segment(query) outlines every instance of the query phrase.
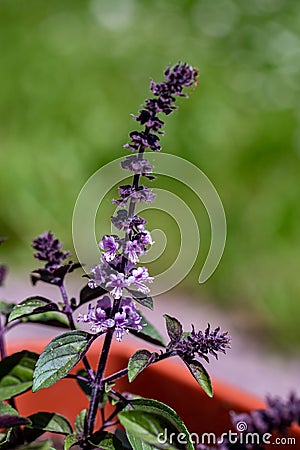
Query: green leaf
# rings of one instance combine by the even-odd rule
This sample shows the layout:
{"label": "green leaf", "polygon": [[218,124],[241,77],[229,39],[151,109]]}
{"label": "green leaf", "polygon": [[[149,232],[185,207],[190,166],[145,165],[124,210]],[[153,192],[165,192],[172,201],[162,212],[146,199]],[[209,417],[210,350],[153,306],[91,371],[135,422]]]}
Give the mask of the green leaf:
{"label": "green leaf", "polygon": [[14,308],[15,304],[13,303],[8,303],[3,300],[1,300],[0,303],[0,314],[7,316],[8,316],[13,308]]}
{"label": "green leaf", "polygon": [[86,419],[87,417],[87,409],[83,409],[76,417],[74,425],[74,429],[75,433],[78,438],[81,438],[84,431]]}
{"label": "green leaf", "polygon": [[72,428],[70,424],[67,419],[63,416],[59,414],[47,412],[39,412],[30,416],[29,417],[31,423],[30,427],[35,429],[42,430],[55,433],[68,435],[68,434],[72,433]]}
{"label": "green leaf", "polygon": [[130,443],[133,450],[154,450],[158,448],[153,446],[147,443],[133,434],[128,431],[127,433],[127,437]]}
{"label": "green leaf", "polygon": [[69,324],[65,316],[57,312],[55,312],[49,311],[51,312],[46,312],[30,316],[26,316],[21,319],[22,323],[36,323],[48,326],[52,326],[60,328],[69,329]]}
{"label": "green leaf", "polygon": [[141,324],[147,325],[143,327],[141,331],[137,332],[139,331],[129,329],[130,333],[137,337],[138,337],[149,343],[156,345],[165,347],[165,344],[163,338],[153,325],[144,317],[142,313],[138,310],[138,313],[142,318]]}
{"label": "green leaf", "polygon": [[168,334],[172,343],[177,342],[179,341],[182,335],[183,331],[182,326],[178,319],[177,319],[166,314],[165,313],[164,317],[166,321],[166,326]]}
{"label": "green leaf", "polygon": [[6,400],[26,391],[31,388],[32,384],[34,368],[39,355],[25,350],[7,357],[0,362],[0,400]]}
{"label": "green leaf", "polygon": [[128,367],[128,376],[129,382],[132,382],[137,376],[140,373],[149,365],[149,361],[152,355],[148,350],[139,350],[131,356],[129,360]]}
{"label": "green leaf", "polygon": [[152,297],[146,295],[141,293],[140,291],[130,290],[132,289],[127,289],[135,300],[140,304],[152,310],[154,309]]}
{"label": "green leaf", "polygon": [[50,386],[67,375],[70,370],[77,364],[88,349],[91,336],[89,333],[78,330],[74,330],[63,334],[54,338],[47,346],[38,359],[34,373],[33,390],[35,392],[39,390]]}
{"label": "green leaf", "polygon": [[36,314],[44,312],[51,310],[55,311],[59,310],[57,304],[43,297],[35,296],[36,297],[31,297],[14,306],[14,307],[9,316],[8,321],[9,322],[22,317],[27,316],[31,314]]}
{"label": "green leaf", "polygon": [[99,448],[103,450],[122,450],[123,448],[122,444],[121,443],[117,437],[113,434],[106,431],[101,431],[94,433],[89,440],[89,441],[94,447]]}
{"label": "green leaf", "polygon": [[73,434],[67,435],[64,441],[64,450],[68,450],[74,445],[78,442],[78,441],[77,437]]}
{"label": "green leaf", "polygon": [[[148,412],[136,409],[121,412],[118,416],[121,423],[129,434],[128,437],[134,436],[155,448],[166,449],[171,450],[184,449],[184,446],[177,444],[176,437],[178,432],[176,428],[168,419],[158,412]],[[175,439],[171,439],[173,435]]]}
{"label": "green leaf", "polygon": [[211,383],[210,377],[203,365],[198,361],[194,360],[190,363],[186,363],[188,362],[184,361],[187,366],[192,374],[193,376],[206,393],[209,397],[213,396],[212,384]]}
{"label": "green leaf", "polygon": [[0,428],[10,428],[14,426],[26,425],[31,423],[29,419],[19,415],[18,411],[8,404],[6,403],[0,402]]}
{"label": "green leaf", "polygon": [[[176,436],[180,436],[178,435],[181,434],[181,436],[185,436],[185,441],[188,443],[183,447],[187,450],[194,450],[194,447],[191,441],[189,433],[183,421],[177,413],[173,409],[161,402],[155,400],[144,398],[140,398],[131,400],[130,405],[136,410],[147,412],[151,412],[155,413],[160,414],[167,420],[176,428]],[[131,436],[127,432],[128,438],[132,444],[131,440]],[[125,411],[130,410],[130,406],[125,408]],[[136,447],[137,450],[144,447]],[[159,444],[157,448],[161,448]],[[134,432],[132,433],[136,436]],[[139,443],[136,445],[140,445]]]}

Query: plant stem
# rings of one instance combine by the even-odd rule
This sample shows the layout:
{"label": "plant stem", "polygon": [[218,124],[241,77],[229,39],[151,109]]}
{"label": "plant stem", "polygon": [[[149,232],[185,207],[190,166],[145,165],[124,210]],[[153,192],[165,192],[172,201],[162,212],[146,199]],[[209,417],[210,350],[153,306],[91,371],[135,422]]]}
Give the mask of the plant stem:
{"label": "plant stem", "polygon": [[[65,307],[65,311],[64,311],[67,317],[69,324],[71,330],[75,330],[76,328],[73,317],[73,311],[70,305],[67,293],[64,284],[63,284],[59,286],[62,297]],[[82,361],[86,369],[90,379],[92,382],[95,378],[94,374],[93,369],[92,369],[86,356],[82,357]]]}
{"label": "plant stem", "polygon": [[2,319],[0,316],[0,352],[1,360],[3,360],[6,356],[6,352],[4,340],[3,334],[5,329],[2,325]]}
{"label": "plant stem", "polygon": [[86,435],[89,436],[93,433],[94,424],[96,417],[98,406],[100,400],[102,385],[103,385],[102,380],[108,357],[113,335],[114,331],[112,328],[106,334],[101,354],[92,392],[90,405],[87,418],[87,424]]}
{"label": "plant stem", "polygon": [[[115,330],[112,328],[107,331],[103,345],[95,379],[93,388],[92,392],[90,405],[87,417],[86,436],[90,436],[93,432],[98,406],[104,385],[103,380],[103,376],[108,358],[113,336]],[[115,299],[111,313],[111,317],[114,317],[117,311],[119,310],[121,302],[121,298],[119,299]]]}

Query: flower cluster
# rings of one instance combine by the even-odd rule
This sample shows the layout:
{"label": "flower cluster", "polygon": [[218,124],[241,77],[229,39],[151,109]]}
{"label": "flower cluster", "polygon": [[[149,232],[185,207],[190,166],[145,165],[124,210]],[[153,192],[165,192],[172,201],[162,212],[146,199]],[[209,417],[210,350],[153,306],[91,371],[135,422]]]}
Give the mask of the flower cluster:
{"label": "flower cluster", "polygon": [[286,401],[278,397],[267,397],[266,400],[267,408],[264,410],[255,410],[248,414],[233,414],[232,417],[233,424],[236,425],[239,421],[243,421],[247,423],[247,432],[255,433],[255,432],[261,435],[265,433],[271,433],[275,430],[283,432],[293,423],[300,425],[300,398],[295,393],[291,393]]}
{"label": "flower cluster", "polygon": [[271,434],[275,432],[286,433],[287,429],[293,424],[297,424],[300,425],[300,399],[296,394],[291,393],[286,401],[278,397],[267,397],[266,400],[267,408],[253,411],[249,414],[245,413],[239,414],[232,413],[231,418],[234,427],[240,422],[243,422],[247,424],[247,429],[243,432],[239,432],[240,436],[242,434],[243,438],[239,439],[235,439],[235,442],[230,442],[228,438],[220,439],[221,443],[216,447],[209,447],[205,445],[197,445],[197,450],[251,450],[264,448],[263,439],[259,444],[259,438],[257,443],[252,443],[251,439],[247,440],[245,435],[255,433],[255,436],[262,437],[266,434]]}
{"label": "flower cluster", "polygon": [[[188,65],[179,63],[173,67],[169,66],[165,72],[166,81],[161,83],[155,83],[151,81],[150,87],[155,97],[146,100],[138,115],[132,117],[144,127],[144,131],[134,131],[130,133],[131,143],[123,146],[139,153],[135,155],[127,156],[121,163],[121,167],[134,173],[132,185],[124,185],[119,187],[119,199],[112,201],[123,208],[117,210],[116,215],[112,217],[112,223],[119,230],[124,230],[125,236],[123,240],[114,235],[104,235],[98,246],[103,252],[100,264],[91,269],[89,287],[94,288],[100,285],[106,288],[110,291],[113,298],[118,299],[122,297],[123,289],[133,286],[145,295],[150,291],[146,284],[153,282],[147,269],[143,267],[135,267],[139,261],[141,255],[145,254],[152,243],[151,235],[145,228],[146,220],[134,214],[135,204],[139,202],[151,203],[156,198],[149,186],[139,185],[139,180],[141,176],[153,179],[152,172],[153,166],[142,156],[147,148],[158,152],[161,148],[158,134],[162,134],[161,129],[165,123],[158,117],[159,113],[170,114],[175,108],[174,103],[177,96],[183,96],[183,88],[193,85],[197,71]],[[124,209],[128,205],[128,210]]]}
{"label": "flower cluster", "polygon": [[140,267],[134,268],[134,265],[128,261],[125,264],[124,273],[119,271],[122,265],[122,257],[119,256],[115,258],[114,263],[109,264],[104,260],[99,264],[91,268],[91,278],[88,284],[91,289],[96,288],[98,285],[107,288],[114,299],[119,299],[122,297],[124,288],[128,290],[130,287],[135,288],[143,294],[148,294],[150,290],[146,284],[153,282],[153,278],[149,276],[148,269],[145,267]]}
{"label": "flower cluster", "polygon": [[89,305],[88,312],[87,314],[78,314],[78,321],[91,324],[90,328],[93,333],[105,332],[111,328],[115,328],[116,340],[120,342],[126,332],[130,329],[138,331],[141,331],[143,326],[141,323],[142,317],[137,313],[135,305],[131,298],[127,297],[123,298],[120,304],[120,310],[115,314],[113,318],[111,316],[112,306],[110,296],[105,296],[96,302],[98,303],[95,306]]}
{"label": "flower cluster", "polygon": [[[5,265],[0,265],[0,286],[2,286],[6,275],[7,270]],[[5,238],[0,237],[0,246],[5,240]]]}
{"label": "flower cluster", "polygon": [[53,232],[47,231],[39,236],[33,240],[33,247],[37,252],[33,255],[37,259],[46,262],[45,266],[46,268],[55,269],[59,267],[70,254],[67,250],[66,252],[62,251],[62,243],[58,239],[54,237]]}
{"label": "flower cluster", "polygon": [[182,96],[183,89],[190,86],[194,83],[197,72],[193,67],[186,64],[177,63],[174,67],[169,66],[165,72],[166,81],[159,83],[151,82],[150,87],[152,92],[156,98],[147,99],[139,112],[138,116],[133,116],[135,120],[145,127],[145,131],[134,131],[130,134],[131,142],[124,147],[134,151],[140,151],[141,146],[144,149],[148,148],[154,151],[160,151],[161,147],[159,143],[159,137],[156,133],[162,134],[161,129],[165,123],[156,115],[159,113],[170,114],[176,107],[174,104],[177,96]]}
{"label": "flower cluster", "polygon": [[119,191],[120,199],[114,200],[113,199],[113,203],[120,205],[122,205],[126,204],[128,200],[135,203],[138,202],[142,202],[149,203],[155,200],[156,196],[157,195],[153,194],[151,189],[143,185],[136,187],[129,185],[119,186]]}
{"label": "flower cluster", "polygon": [[227,332],[224,333],[220,332],[220,326],[213,330],[210,329],[209,323],[204,332],[200,331],[196,332],[193,326],[191,333],[183,335],[183,337],[177,342],[171,344],[171,349],[176,351],[179,356],[187,362],[190,362],[197,356],[204,359],[209,363],[209,359],[208,355],[213,355],[217,360],[218,356],[218,352],[226,353],[226,348],[230,348],[230,343],[231,339]]}
{"label": "flower cluster", "polygon": [[42,234],[33,240],[32,246],[36,252],[33,257],[45,263],[44,267],[36,270],[32,271],[31,278],[33,284],[40,280],[44,282],[61,286],[66,275],[76,269],[81,267],[81,264],[70,261],[66,262],[65,260],[70,256],[70,252],[62,250],[63,244],[54,236],[52,232],[48,231]]}

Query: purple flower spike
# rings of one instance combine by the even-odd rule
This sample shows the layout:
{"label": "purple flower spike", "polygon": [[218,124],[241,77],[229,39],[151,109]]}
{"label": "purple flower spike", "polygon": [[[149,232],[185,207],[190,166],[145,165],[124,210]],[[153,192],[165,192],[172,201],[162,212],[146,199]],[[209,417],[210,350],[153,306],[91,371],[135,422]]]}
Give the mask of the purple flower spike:
{"label": "purple flower spike", "polygon": [[33,242],[33,248],[38,252],[34,254],[35,258],[42,261],[46,261],[46,267],[51,268],[58,268],[69,255],[71,254],[67,251],[65,252],[61,250],[63,244],[59,240],[55,238],[52,232],[48,231],[35,238]]}
{"label": "purple flower spike", "polygon": [[173,350],[176,350],[179,356],[183,358],[185,361],[190,362],[197,356],[204,359],[209,363],[209,354],[218,359],[218,352],[226,353],[226,349],[231,347],[230,346],[231,339],[227,332],[223,333],[220,332],[220,327],[217,327],[215,330],[211,331],[209,323],[204,333],[203,331],[196,332],[193,326],[191,333],[185,337],[182,338],[177,342],[171,345]]}

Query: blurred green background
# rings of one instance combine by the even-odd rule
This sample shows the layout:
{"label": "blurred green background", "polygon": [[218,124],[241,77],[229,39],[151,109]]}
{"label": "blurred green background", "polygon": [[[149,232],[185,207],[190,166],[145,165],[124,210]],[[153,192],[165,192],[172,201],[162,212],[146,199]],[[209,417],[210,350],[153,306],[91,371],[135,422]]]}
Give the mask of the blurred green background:
{"label": "blurred green background", "polygon": [[[246,329],[280,349],[296,349],[300,339],[299,307],[300,291],[299,260],[300,236],[300,97],[300,4],[298,0],[120,0],[0,0],[0,137],[1,197],[0,234],[10,238],[1,249],[1,261],[20,268],[34,268],[30,244],[32,237],[49,228],[64,241],[66,248],[72,248],[71,230],[72,212],[79,191],[90,175],[105,163],[123,155],[122,145],[127,142],[127,133],[136,127],[130,116],[149,94],[149,77],[159,81],[166,66],[179,60],[186,61],[200,69],[200,84],[188,100],[179,100],[180,109],[167,119],[166,135],[162,140],[164,151],[184,157],[199,166],[213,182],[223,201],[228,221],[228,240],[223,259],[217,271],[205,285],[198,286],[197,277],[209,245],[210,236],[207,215],[191,193],[179,187],[180,193],[193,209],[201,227],[203,247],[195,268],[182,284],[183,288],[198,298],[216,302],[236,317]],[[177,242],[176,225],[148,213],[152,228],[162,223],[167,227],[169,242]],[[176,252],[175,243],[156,264],[154,272],[168,265]],[[170,180],[161,180],[162,185],[174,189]]]}

